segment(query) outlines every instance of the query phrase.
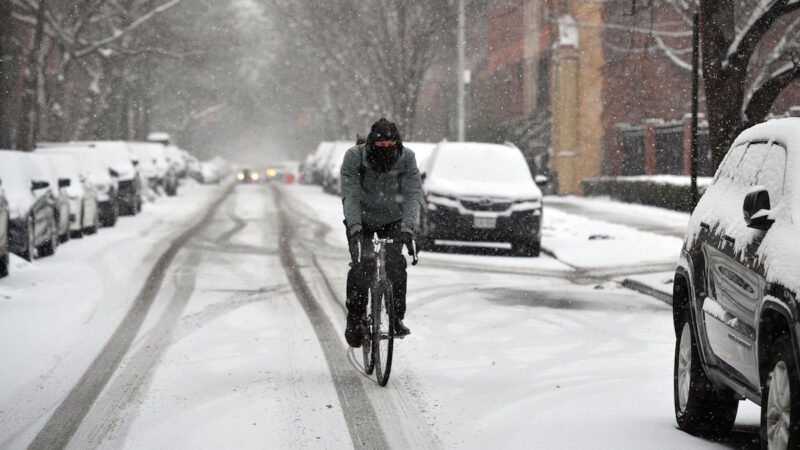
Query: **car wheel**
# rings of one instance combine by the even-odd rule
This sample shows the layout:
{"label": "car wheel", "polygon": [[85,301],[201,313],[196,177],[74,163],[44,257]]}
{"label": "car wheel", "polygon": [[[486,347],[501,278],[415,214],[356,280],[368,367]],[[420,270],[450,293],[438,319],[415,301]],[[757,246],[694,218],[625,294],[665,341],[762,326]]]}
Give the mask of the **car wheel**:
{"label": "car wheel", "polygon": [[8,276],[9,272],[9,254],[7,253],[2,257],[0,257],[0,278]]}
{"label": "car wheel", "polygon": [[738,408],[738,400],[732,392],[725,388],[716,388],[707,378],[701,363],[696,342],[687,311],[683,315],[679,334],[676,343],[674,366],[674,406],[676,418],[679,428],[691,434],[705,436],[720,436],[730,432],[734,423]]}
{"label": "car wheel", "polygon": [[76,230],[70,230],[69,232],[71,238],[83,238],[85,216],[84,218],[85,208],[81,205],[81,210],[79,216],[78,222],[79,228]]}
{"label": "car wheel", "polygon": [[762,393],[761,416],[761,448],[767,450],[779,450],[797,448],[800,444],[800,382],[797,364],[788,335],[778,339],[773,346],[767,365],[769,372],[764,382]]}
{"label": "car wheel", "polygon": [[58,234],[58,230],[56,229],[54,224],[52,224],[49,238],[40,246],[38,248],[38,256],[50,256],[54,254],[56,249],[59,237]]}

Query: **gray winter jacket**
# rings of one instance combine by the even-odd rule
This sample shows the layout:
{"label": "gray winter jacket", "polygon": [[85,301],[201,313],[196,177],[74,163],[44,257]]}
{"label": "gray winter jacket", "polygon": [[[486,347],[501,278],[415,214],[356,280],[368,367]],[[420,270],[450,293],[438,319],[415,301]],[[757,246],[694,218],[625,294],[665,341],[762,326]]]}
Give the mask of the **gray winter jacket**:
{"label": "gray winter jacket", "polygon": [[414,153],[405,146],[400,156],[390,170],[384,173],[378,172],[368,163],[363,146],[354,146],[346,152],[341,170],[341,193],[345,217],[349,235],[361,230],[365,227],[376,228],[402,219],[400,231],[413,233],[418,216],[421,202],[421,180]]}

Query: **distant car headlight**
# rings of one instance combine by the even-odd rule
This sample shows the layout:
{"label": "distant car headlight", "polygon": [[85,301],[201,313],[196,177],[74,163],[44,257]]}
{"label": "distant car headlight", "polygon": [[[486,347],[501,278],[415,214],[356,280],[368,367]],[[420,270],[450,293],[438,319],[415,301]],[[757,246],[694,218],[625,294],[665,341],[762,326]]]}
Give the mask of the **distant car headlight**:
{"label": "distant car headlight", "polygon": [[237,179],[240,181],[244,181],[245,177],[244,173],[241,173],[241,172],[237,174]]}
{"label": "distant car headlight", "polygon": [[277,175],[277,171],[273,169],[267,169],[266,172],[267,177],[274,177]]}
{"label": "distant car headlight", "polygon": [[251,175],[251,180],[256,181],[258,181],[260,178],[259,174],[255,172],[254,171]]}

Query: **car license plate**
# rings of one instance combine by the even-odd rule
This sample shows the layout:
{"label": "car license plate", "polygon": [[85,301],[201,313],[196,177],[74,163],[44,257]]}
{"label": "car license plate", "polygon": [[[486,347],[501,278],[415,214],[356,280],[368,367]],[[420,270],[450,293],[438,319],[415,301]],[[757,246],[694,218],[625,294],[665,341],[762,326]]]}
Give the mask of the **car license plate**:
{"label": "car license plate", "polygon": [[496,228],[496,217],[485,217],[475,216],[474,219],[474,227],[481,229],[492,229]]}

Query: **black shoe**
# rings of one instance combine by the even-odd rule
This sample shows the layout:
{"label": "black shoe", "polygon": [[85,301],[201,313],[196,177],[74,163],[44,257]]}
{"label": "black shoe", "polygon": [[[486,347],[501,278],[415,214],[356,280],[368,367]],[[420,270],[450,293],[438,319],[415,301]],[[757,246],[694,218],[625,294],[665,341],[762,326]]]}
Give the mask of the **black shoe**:
{"label": "black shoe", "polygon": [[361,320],[359,315],[348,314],[345,335],[346,340],[349,345],[354,348],[358,348],[362,346],[363,332],[363,328],[361,325]]}
{"label": "black shoe", "polygon": [[395,337],[402,338],[410,334],[410,329],[406,327],[403,323],[401,319],[396,319],[395,322],[394,327],[394,331]]}

